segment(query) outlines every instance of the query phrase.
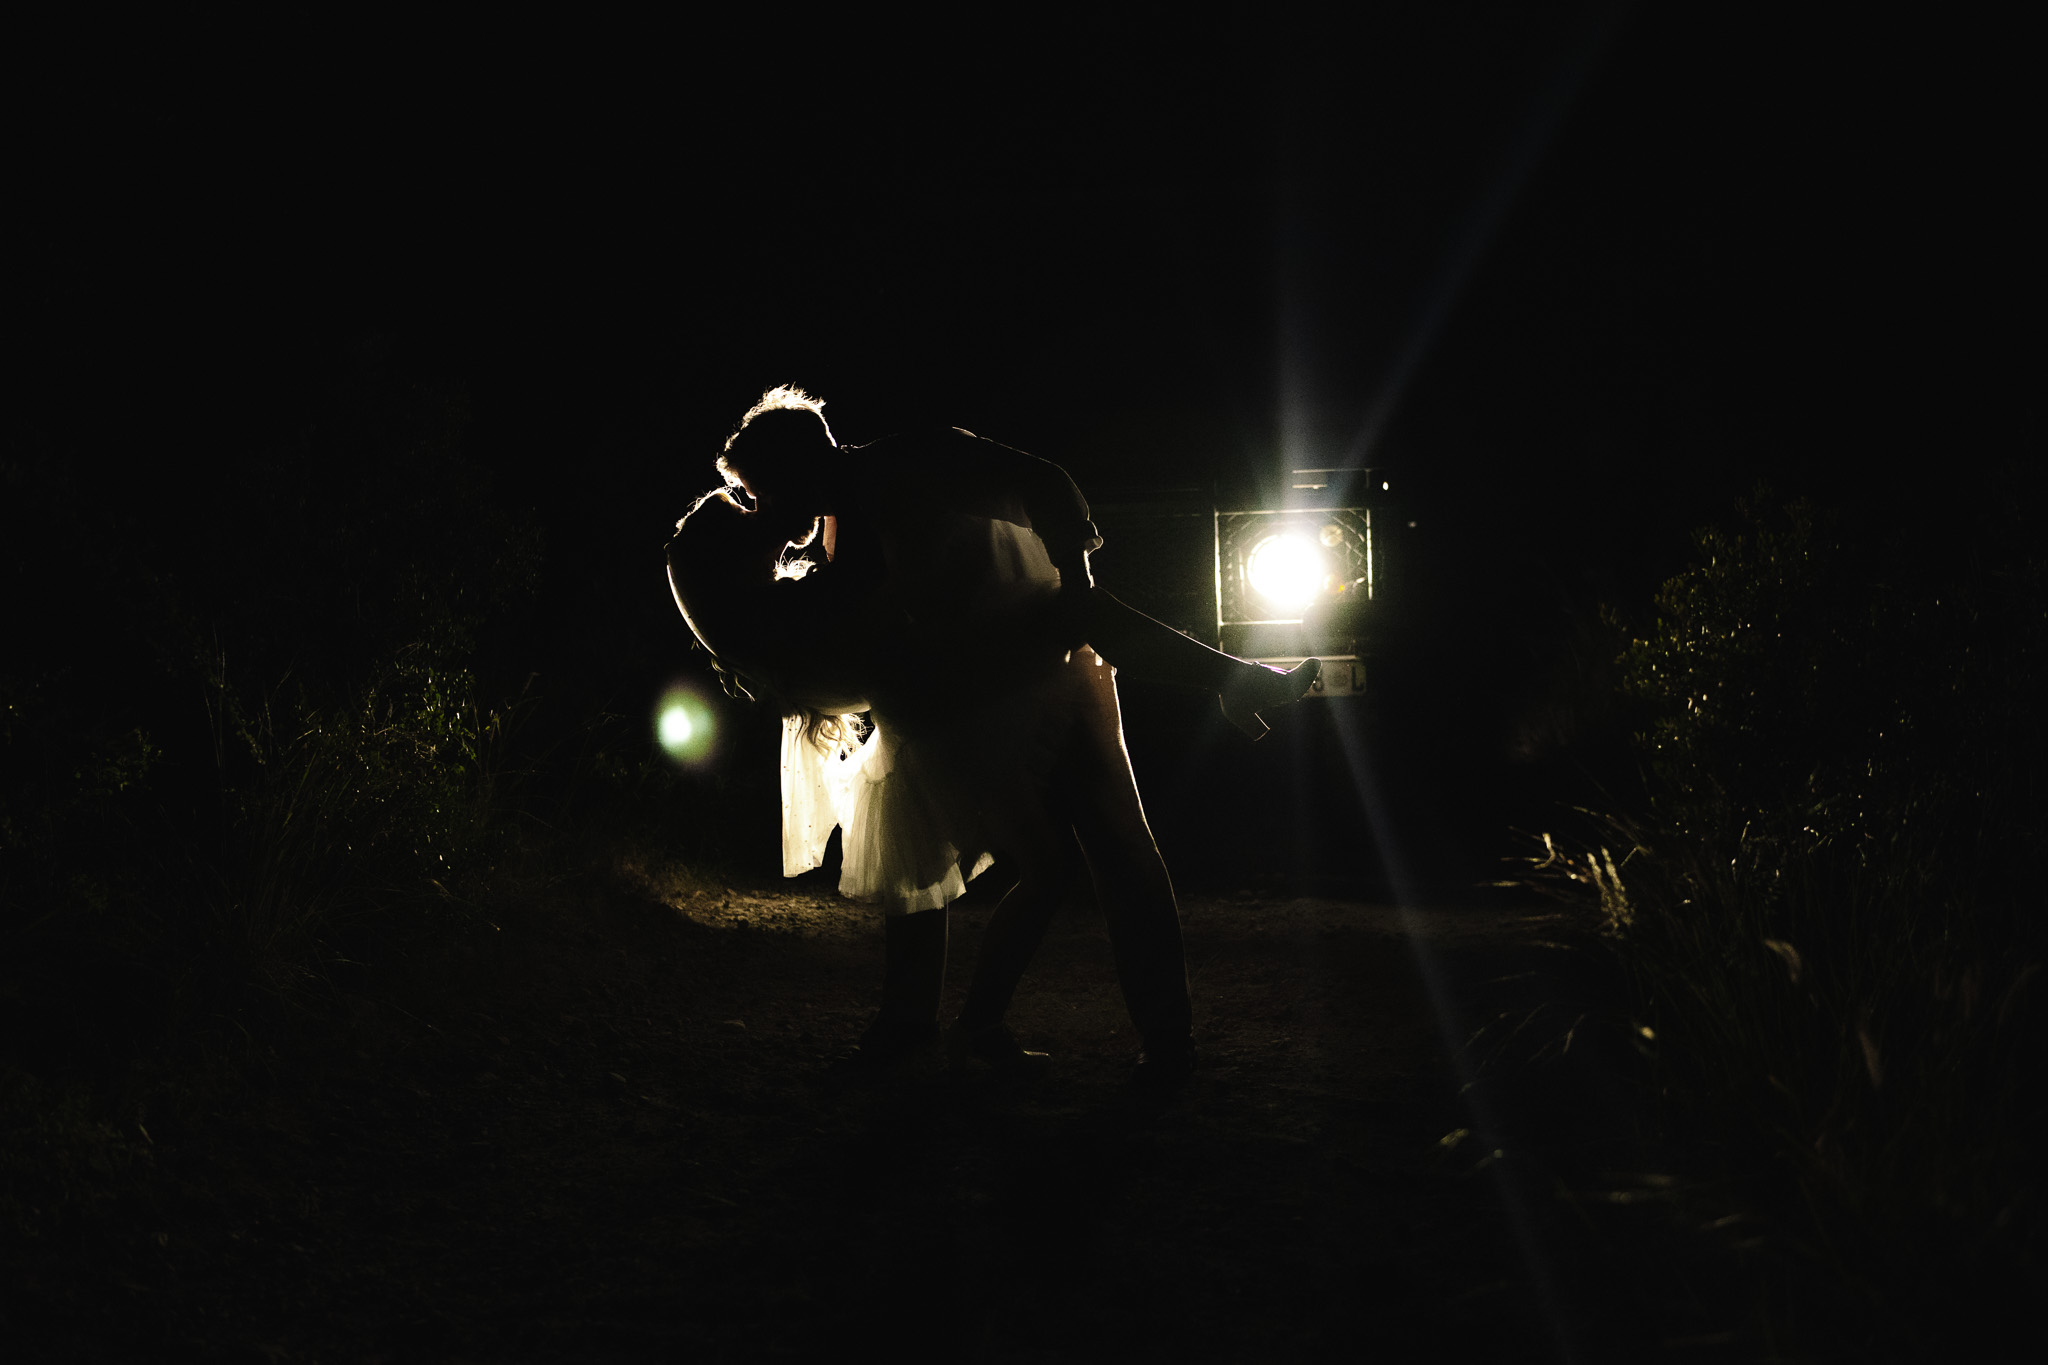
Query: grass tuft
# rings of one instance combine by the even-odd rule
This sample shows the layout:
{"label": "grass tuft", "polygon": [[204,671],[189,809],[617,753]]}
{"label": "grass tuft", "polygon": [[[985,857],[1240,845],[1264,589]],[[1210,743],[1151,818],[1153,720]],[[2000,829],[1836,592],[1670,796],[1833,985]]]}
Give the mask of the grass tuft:
{"label": "grass tuft", "polygon": [[1524,862],[1530,882],[1594,906],[1631,983],[1639,1034],[1652,1059],[1668,1132],[1740,1179],[1741,1208],[1694,1208],[1699,1220],[1764,1227],[1788,1283],[1820,1273],[1843,1298],[1825,1313],[1802,1295],[1781,1295],[1770,1310],[1789,1340],[1847,1330],[1883,1351],[1913,1351],[1951,1337],[1958,1324],[2003,1321],[2007,1296],[2042,1279],[2045,1228],[2038,1161],[2048,1120],[2037,1078],[2048,1066],[2040,983],[2048,936],[2038,869],[2043,852],[2042,731],[2036,713],[2048,648],[2040,558],[2017,507],[1991,508],[1940,571],[1905,577],[1882,527],[1759,499],[1736,529],[1702,533],[1696,566],[1664,586],[1654,623],[1634,633],[1622,663],[1651,801],[1638,813],[1588,813],[1576,838],[1541,834]]}

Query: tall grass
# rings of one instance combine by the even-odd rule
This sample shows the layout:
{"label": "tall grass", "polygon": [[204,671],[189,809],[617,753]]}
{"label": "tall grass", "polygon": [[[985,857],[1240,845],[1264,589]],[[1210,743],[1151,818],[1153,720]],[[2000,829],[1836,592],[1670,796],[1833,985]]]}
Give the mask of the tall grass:
{"label": "tall grass", "polygon": [[463,395],[417,383],[373,357],[341,368],[312,405],[281,430],[223,406],[216,429],[153,429],[151,455],[122,480],[104,479],[109,436],[83,423],[52,427],[1,466],[0,547],[9,575],[7,652],[0,656],[0,921],[14,949],[0,958],[1,1061],[56,1075],[119,1071],[179,1036],[245,1027],[251,1012],[308,1003],[342,960],[378,949],[368,922],[456,911],[498,860],[516,795],[510,727],[532,704],[516,687],[526,668],[480,677],[486,644],[503,639],[537,586],[540,541],[532,520],[494,498],[489,471],[468,451]]}
{"label": "tall grass", "polygon": [[1779,1249],[1848,1287],[1867,1348],[1918,1349],[1985,1316],[2041,1272],[2044,1224],[2039,1162],[2048,1113],[2037,1081],[2048,1061],[2041,994],[2048,942],[2041,870],[2047,829],[2038,698],[2048,694],[2048,602],[2022,499],[1986,500],[1955,536],[1902,536],[1887,520],[1753,501],[1738,527],[1701,533],[1696,564],[1663,587],[1653,623],[1633,633],[1622,668],[1652,798],[1646,811],[1602,813],[1586,849],[1549,852],[1538,865],[1598,898],[1608,932],[1633,981],[1640,1027],[1676,1129],[1709,1139],[1741,1174]]}
{"label": "tall grass", "polygon": [[[615,715],[599,701],[640,685],[619,662],[540,614],[542,543],[537,516],[507,501],[469,445],[462,394],[415,383],[371,356],[350,364],[280,425],[224,384],[215,409],[110,432],[66,415],[0,458],[0,564],[9,576],[0,681],[0,1228],[35,1236],[146,1174],[151,1142],[176,1112],[189,1115],[363,1014],[352,997],[402,993],[480,955],[468,950],[561,878],[605,867],[622,829],[716,865],[740,821],[717,773],[676,773],[653,746],[642,715]],[[593,606],[564,585],[555,617]]]}
{"label": "tall grass", "polygon": [[218,852],[197,861],[209,934],[267,994],[289,1002],[323,979],[323,967],[345,957],[349,927],[374,909],[466,904],[505,857],[518,793],[517,774],[508,763],[510,728],[533,701],[529,693],[492,708],[481,705],[471,673],[415,645],[404,650],[343,704],[323,710],[301,689],[274,688],[256,705],[245,704],[229,682],[224,659],[210,671],[208,707],[221,774],[222,828]]}

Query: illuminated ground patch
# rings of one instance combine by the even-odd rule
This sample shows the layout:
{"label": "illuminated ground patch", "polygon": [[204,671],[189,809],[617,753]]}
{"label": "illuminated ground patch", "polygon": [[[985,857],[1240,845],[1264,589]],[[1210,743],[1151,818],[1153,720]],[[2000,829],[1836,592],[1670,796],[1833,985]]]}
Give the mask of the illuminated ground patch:
{"label": "illuminated ground patch", "polygon": [[848,901],[831,894],[767,892],[725,887],[695,888],[672,886],[656,889],[660,899],[688,919],[707,928],[760,933],[808,939],[881,939],[883,915],[880,907]]}

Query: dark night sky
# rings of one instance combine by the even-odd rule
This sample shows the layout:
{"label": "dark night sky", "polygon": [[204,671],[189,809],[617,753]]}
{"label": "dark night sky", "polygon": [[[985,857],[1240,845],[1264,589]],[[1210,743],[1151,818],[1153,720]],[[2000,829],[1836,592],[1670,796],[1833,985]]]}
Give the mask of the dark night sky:
{"label": "dark night sky", "polygon": [[[469,387],[478,454],[549,523],[558,603],[592,638],[646,638],[669,625],[654,551],[731,422],[765,384],[794,380],[825,396],[841,439],[868,439],[920,418],[957,423],[1066,463],[1084,487],[1271,478],[1287,465],[1367,458],[1399,480],[1438,557],[1431,610],[1505,634],[1604,599],[1635,605],[1684,557],[1685,533],[1765,476],[1787,491],[1856,497],[1910,474],[1943,487],[1999,453],[2037,453],[2032,97],[2010,31],[1787,19],[1773,8],[1510,4],[1385,6],[1189,24],[1166,9],[913,27],[523,19],[429,29],[293,11],[251,28],[68,33],[16,52],[14,318],[27,333],[30,426],[156,508],[203,496],[208,452],[291,428],[335,369],[374,348],[408,371]],[[660,648],[635,644],[628,673],[662,667]]]}
{"label": "dark night sky", "polygon": [[916,30],[775,27],[354,29],[338,19],[281,19],[272,30],[76,36],[38,60],[24,129],[30,252],[16,255],[45,365],[108,375],[174,409],[286,414],[350,339],[370,335],[472,385],[497,460],[536,484],[564,473],[603,506],[642,495],[667,507],[693,482],[672,461],[720,436],[751,390],[792,378],[829,397],[843,434],[873,436],[914,415],[937,415],[1069,462],[1085,484],[1366,454],[1426,488],[1571,488],[1626,481],[1638,497],[1712,509],[1728,484],[1760,471],[1802,483],[1859,463],[1841,454],[1955,399],[2010,385],[2021,367],[1981,355],[1992,319],[2033,291],[2014,276],[2024,230],[2023,93],[2002,76],[2011,34],[1748,24],[1730,12],[1569,6],[1385,6],[1345,29],[1273,19],[1195,28],[1134,16],[983,25],[937,46]]}

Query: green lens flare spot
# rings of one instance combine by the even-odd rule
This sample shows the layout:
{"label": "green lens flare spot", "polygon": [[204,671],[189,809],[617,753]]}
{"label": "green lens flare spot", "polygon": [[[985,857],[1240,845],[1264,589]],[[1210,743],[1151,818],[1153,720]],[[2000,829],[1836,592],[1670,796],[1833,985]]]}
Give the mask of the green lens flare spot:
{"label": "green lens flare spot", "polygon": [[659,739],[664,748],[672,752],[686,745],[693,736],[695,728],[686,708],[679,704],[672,704],[662,711],[659,723]]}
{"label": "green lens flare spot", "polygon": [[696,762],[708,753],[713,735],[713,726],[709,710],[695,693],[686,688],[675,686],[664,691],[655,709],[654,725],[657,742],[673,761],[685,764]]}

